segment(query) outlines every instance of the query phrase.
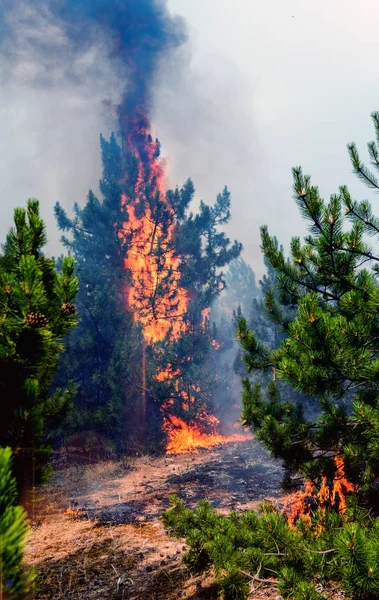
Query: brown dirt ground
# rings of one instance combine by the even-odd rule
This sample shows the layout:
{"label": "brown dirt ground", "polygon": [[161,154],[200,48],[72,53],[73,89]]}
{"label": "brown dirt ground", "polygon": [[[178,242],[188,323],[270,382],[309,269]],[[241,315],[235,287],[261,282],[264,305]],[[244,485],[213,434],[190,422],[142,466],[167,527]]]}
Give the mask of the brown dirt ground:
{"label": "brown dirt ground", "polygon": [[[181,565],[181,556],[186,551],[185,541],[171,538],[164,530],[160,516],[167,507],[170,494],[177,493],[192,508],[201,498],[206,498],[221,512],[254,508],[261,499],[268,499],[279,507],[284,503],[279,487],[281,472],[280,464],[270,459],[256,440],[250,440],[236,444],[229,444],[199,453],[155,458],[143,456],[119,462],[109,461],[82,465],[60,460],[55,464],[55,475],[49,484],[38,489],[35,493],[31,517],[32,528],[26,550],[26,562],[39,572],[35,600],[106,600],[172,600],[178,598],[196,600],[212,600],[218,597],[212,577],[191,577]],[[259,584],[252,592],[250,599],[271,600],[279,594],[275,587]],[[339,600],[341,596],[329,590],[329,599]]]}

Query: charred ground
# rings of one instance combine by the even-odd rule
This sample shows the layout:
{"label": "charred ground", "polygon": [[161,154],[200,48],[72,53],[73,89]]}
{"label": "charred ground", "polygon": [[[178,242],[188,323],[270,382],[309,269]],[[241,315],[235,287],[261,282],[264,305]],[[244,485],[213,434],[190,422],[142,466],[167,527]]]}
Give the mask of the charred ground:
{"label": "charred ground", "polygon": [[[212,585],[212,579],[191,578],[181,565],[181,557],[186,549],[184,541],[172,539],[165,531],[161,522],[161,514],[168,506],[169,495],[177,493],[191,508],[200,500],[206,498],[221,511],[253,509],[263,498],[269,499],[280,507],[283,503],[283,495],[279,486],[282,470],[279,463],[272,460],[255,439],[235,444],[229,444],[199,453],[155,458],[142,456],[123,462],[103,462],[84,465],[58,460],[53,480],[41,490],[34,503],[32,521],[33,527],[27,548],[27,561],[39,571],[39,588],[34,598],[41,600],[53,599],[106,598],[138,600],[157,599],[170,599],[182,597],[204,599],[218,597]],[[275,596],[278,591],[265,588],[263,597]]]}

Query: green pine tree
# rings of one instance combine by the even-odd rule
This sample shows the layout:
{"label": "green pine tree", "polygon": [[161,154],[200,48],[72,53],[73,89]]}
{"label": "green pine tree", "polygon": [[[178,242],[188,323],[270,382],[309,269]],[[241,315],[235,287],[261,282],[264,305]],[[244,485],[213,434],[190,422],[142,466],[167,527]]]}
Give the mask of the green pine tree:
{"label": "green pine tree", "polygon": [[256,511],[237,512],[233,511],[228,515],[218,513],[208,501],[201,501],[195,510],[188,509],[176,495],[170,498],[171,507],[163,515],[163,523],[174,537],[186,539],[189,550],[183,557],[183,563],[192,574],[214,573],[223,600],[245,600],[256,587],[276,588],[283,596],[296,600],[322,600],[329,596],[328,585],[333,582],[332,589],[340,588],[356,600],[376,600],[379,596],[379,518],[373,518],[364,510],[350,507],[344,515],[319,510],[311,517],[299,519],[294,526],[290,525],[285,514],[278,511],[268,502],[261,503]]}
{"label": "green pine tree", "polygon": [[[124,262],[127,252],[128,242],[122,234],[124,225],[128,218],[126,209],[121,200],[122,191],[120,181],[124,166],[120,149],[113,135],[109,142],[101,137],[103,176],[99,186],[103,196],[102,202],[90,191],[84,208],[74,205],[74,217],[70,219],[59,203],[54,207],[59,228],[70,235],[62,238],[63,243],[75,258],[75,271],[81,282],[77,303],[80,320],[76,329],[66,341],[66,349],[61,358],[55,385],[60,387],[68,374],[78,388],[72,411],[56,433],[62,441],[74,434],[81,437],[93,449],[94,434],[99,442],[108,447],[110,442],[117,451],[124,452],[128,449],[128,444],[138,441],[140,415],[138,410],[142,383],[141,375],[142,345],[141,332],[134,325],[132,315],[127,309],[125,299],[125,288],[127,284],[127,274],[124,268]],[[135,160],[130,161],[130,186],[135,176]]]}
{"label": "green pine tree", "polygon": [[10,447],[0,448],[0,594],[1,598],[18,600],[29,597],[33,578],[33,573],[24,569],[22,562],[24,544],[28,529],[26,513],[21,506],[16,506],[15,502],[17,494],[16,487],[16,481],[12,474],[11,464],[12,456]]}
{"label": "green pine tree", "polygon": [[9,231],[0,259],[0,391],[1,398],[0,415],[0,446],[11,446],[14,456],[13,464],[19,490],[26,491],[34,482],[38,482],[46,471],[45,467],[50,456],[50,432],[69,410],[74,389],[70,385],[66,390],[57,389],[51,396],[49,390],[63,346],[62,340],[76,323],[75,307],[72,303],[78,288],[78,281],[73,275],[74,266],[73,259],[68,257],[63,259],[60,273],[56,272],[54,260],[44,256],[42,248],[46,241],[45,226],[39,215],[39,204],[37,200],[28,200],[27,209],[16,208],[14,213],[15,227]]}
{"label": "green pine tree", "polygon": [[229,320],[231,315],[241,307],[243,314],[247,314],[250,308],[251,304],[253,298],[260,298],[261,292],[257,284],[254,271],[248,263],[240,256],[229,263],[228,268],[225,274],[225,289],[212,308],[212,317],[219,323],[223,317]]}
{"label": "green pine tree", "polygon": [[[249,425],[275,457],[281,458],[290,473],[299,473],[313,482],[314,493],[322,482],[331,489],[333,483],[343,486],[341,464],[356,493],[347,494],[347,506],[342,503],[342,487],[331,503],[320,492],[306,515],[294,521],[265,502],[256,512],[220,514],[207,502],[201,502],[195,511],[189,509],[176,497],[171,498],[171,507],[162,518],[173,536],[185,538],[190,549],[182,559],[192,573],[213,571],[224,600],[246,599],[256,584],[274,586],[286,597],[296,600],[320,600],[329,594],[328,585],[332,582],[354,599],[373,600],[379,597],[379,535],[378,496],[379,456],[378,346],[379,258],[373,245],[368,244],[368,233],[375,239],[379,231],[379,222],[373,214],[369,203],[353,201],[345,185],[326,204],[301,168],[293,170],[295,197],[310,226],[310,232],[303,245],[298,238],[292,238],[291,259],[287,260],[265,226],[261,228],[263,250],[268,261],[276,272],[275,293],[267,292],[266,305],[284,336],[279,347],[262,343],[247,325],[246,319],[240,317],[238,332],[250,377],[244,378],[243,423]],[[313,394],[319,400],[320,416],[311,420],[305,418],[302,405],[281,399],[277,383],[271,381],[263,394],[260,384],[252,380],[251,375],[264,372],[271,373],[274,368],[278,377],[303,394]],[[379,189],[375,176],[362,164],[354,143],[348,146],[355,173],[371,188]],[[374,169],[379,169],[379,113],[373,113],[377,141],[367,145]]]}
{"label": "green pine tree", "polygon": [[246,314],[249,310],[252,300],[260,298],[261,292],[257,284],[255,274],[252,268],[241,256],[229,263],[224,276],[225,287],[211,307],[209,330],[212,338],[212,345],[213,349],[209,354],[209,360],[213,365],[217,380],[217,387],[214,392],[214,409],[217,416],[222,414],[222,422],[229,425],[238,421],[240,413],[241,395],[241,380],[239,368],[242,364],[241,353],[235,337],[236,320],[242,313]]}
{"label": "green pine tree", "polygon": [[[271,298],[278,296],[278,291],[276,288],[276,273],[265,256],[264,261],[266,269],[266,273],[264,273],[262,278],[259,282],[260,288],[263,298],[252,298],[249,312],[244,311],[243,314],[248,316],[249,325],[254,326],[254,329],[260,341],[266,344],[272,348],[277,348],[283,336],[283,331],[281,325],[271,318]],[[277,250],[283,251],[283,247],[279,245],[278,240],[274,236],[273,243]]]}
{"label": "green pine tree", "polygon": [[[259,437],[274,455],[284,459],[284,464],[290,472],[298,472],[317,483],[325,475],[331,483],[336,471],[335,456],[343,460],[347,476],[371,507],[378,501],[377,482],[379,474],[379,387],[377,348],[379,330],[377,317],[379,258],[373,244],[369,244],[369,235],[374,242],[379,230],[379,221],[374,215],[368,201],[359,202],[352,199],[346,186],[341,186],[338,194],[332,195],[328,204],[320,197],[317,187],[311,185],[310,176],[304,176],[300,167],[293,170],[295,199],[309,226],[309,234],[302,245],[299,238],[293,238],[291,244],[291,258],[288,262],[265,227],[261,227],[262,247],[265,255],[277,274],[276,284],[281,296],[269,298],[271,313],[286,335],[279,348],[273,350],[258,341],[244,319],[240,321],[238,335],[245,353],[246,364],[250,372],[275,369],[278,377],[286,381],[297,391],[318,397],[321,414],[313,422],[305,419],[301,408],[279,400],[275,391],[265,398],[258,385],[252,385],[247,377],[244,382],[244,423],[253,427]],[[378,187],[375,177],[362,163],[355,145],[349,144],[348,149],[356,175],[372,188]],[[367,144],[373,167],[378,170],[376,141]],[[374,113],[373,118],[377,139],[379,139],[379,113]],[[287,306],[296,307],[295,318],[288,318]]]}

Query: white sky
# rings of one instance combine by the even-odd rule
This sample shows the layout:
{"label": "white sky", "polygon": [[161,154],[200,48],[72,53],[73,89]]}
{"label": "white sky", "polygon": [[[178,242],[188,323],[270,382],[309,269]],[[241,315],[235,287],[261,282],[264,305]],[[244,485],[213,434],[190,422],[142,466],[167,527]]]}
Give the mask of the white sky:
{"label": "white sky", "polygon": [[[183,173],[194,170],[195,185],[205,200],[225,183],[230,187],[234,201],[231,233],[243,242],[246,256],[261,275],[258,227],[264,222],[287,248],[290,236],[304,234],[304,228],[292,195],[291,167],[300,164],[326,197],[338,190],[338,186],[345,183],[360,197],[369,197],[375,205],[379,200],[352,175],[346,149],[347,142],[354,140],[362,150],[362,156],[366,157],[366,143],[374,137],[369,113],[379,109],[379,75],[377,65],[379,50],[379,3],[375,0],[358,3],[354,0],[223,0],[170,0],[171,8],[184,16],[189,24],[192,42],[192,69],[202,76],[203,95],[211,94],[217,80],[226,93],[219,98],[220,107],[216,107],[215,127],[226,128],[228,136],[239,139],[241,154],[234,157],[241,167],[237,171],[234,164],[223,164],[219,171],[213,168],[209,177],[206,162],[202,156],[201,118],[198,127],[195,115],[191,130],[191,149],[194,138],[198,139],[199,157],[193,151],[175,162],[174,172]],[[244,128],[241,113],[246,117]],[[217,146],[211,149],[217,156]],[[229,121],[224,120],[229,113]]]}
{"label": "white sky", "polygon": [[[301,164],[326,197],[345,182],[359,198],[368,197],[376,204],[378,200],[352,176],[345,143],[355,140],[366,158],[365,143],[374,137],[369,112],[379,109],[379,75],[377,71],[379,6],[377,0],[365,0],[360,5],[354,0],[232,0],[168,0],[171,9],[185,18],[189,27],[191,48],[183,49],[184,62],[180,71],[165,64],[160,76],[154,116],[155,126],[168,158],[171,184],[181,184],[189,175],[193,178],[198,196],[210,203],[226,183],[231,190],[233,220],[229,228],[230,235],[243,242],[246,256],[260,277],[262,273],[258,226],[265,223],[287,248],[291,235],[303,235],[304,229],[292,196],[291,167]],[[113,125],[102,100],[118,97],[111,90],[114,78],[105,65],[95,94],[90,94],[85,84],[74,84],[44,92],[31,87],[22,67],[1,87],[0,106],[0,239],[11,225],[13,207],[24,204],[28,196],[40,197],[44,215],[49,225],[50,249],[55,252],[57,235],[53,229],[52,205],[59,199],[69,208],[76,201],[83,203],[88,187],[95,187],[100,176],[98,136],[101,130],[106,136]]]}

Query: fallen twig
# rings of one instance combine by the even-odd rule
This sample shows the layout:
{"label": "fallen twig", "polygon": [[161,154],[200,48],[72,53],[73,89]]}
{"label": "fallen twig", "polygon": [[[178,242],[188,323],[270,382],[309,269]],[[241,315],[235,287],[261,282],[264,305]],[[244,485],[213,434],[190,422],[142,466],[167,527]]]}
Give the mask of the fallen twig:
{"label": "fallen twig", "polygon": [[244,574],[246,576],[252,581],[256,581],[263,584],[272,585],[278,585],[279,583],[279,581],[278,580],[270,579],[263,579],[246,572],[242,570],[240,570],[240,573]]}
{"label": "fallen twig", "polygon": [[319,554],[327,554],[333,552],[337,551],[336,550],[332,548],[324,551],[320,551],[309,549],[305,547],[303,547],[303,550],[309,552]]}

